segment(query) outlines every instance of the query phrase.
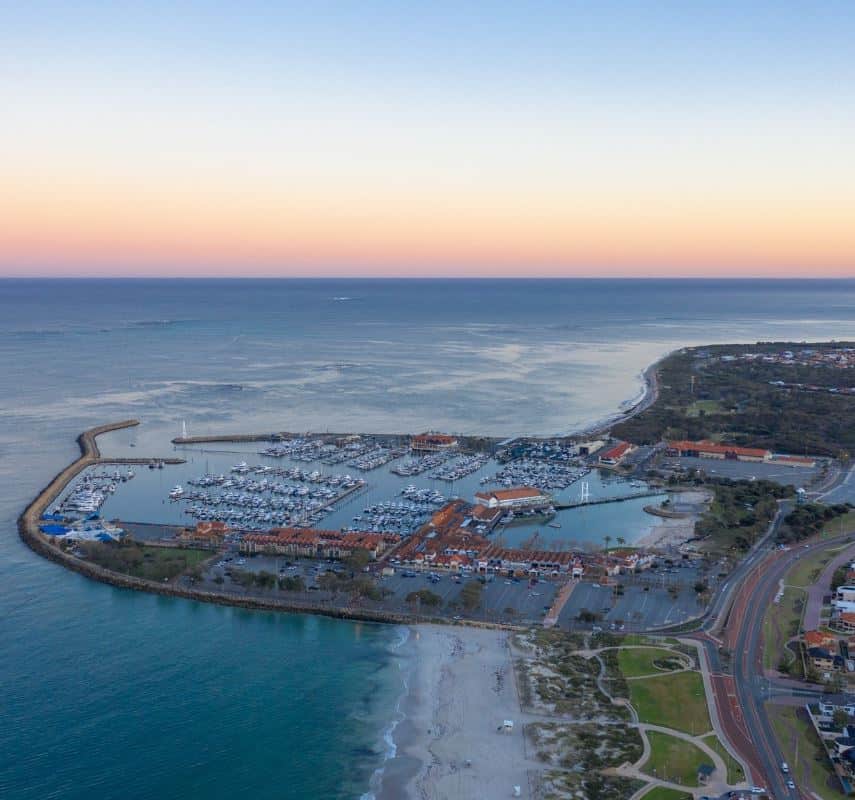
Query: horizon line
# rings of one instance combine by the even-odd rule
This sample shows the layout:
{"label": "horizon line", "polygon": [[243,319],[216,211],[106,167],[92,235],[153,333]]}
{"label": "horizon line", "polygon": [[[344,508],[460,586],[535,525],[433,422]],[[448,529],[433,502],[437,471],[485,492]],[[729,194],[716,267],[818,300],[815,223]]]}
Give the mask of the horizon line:
{"label": "horizon line", "polygon": [[566,281],[575,280],[598,281],[625,281],[629,280],[646,281],[744,281],[755,280],[784,282],[811,281],[846,281],[855,280],[855,271],[850,275],[830,274],[805,276],[797,275],[771,276],[767,274],[731,275],[632,275],[503,275],[374,275],[370,274],[356,275],[341,274],[321,275],[251,275],[223,274],[175,275],[147,274],[124,275],[118,274],[38,274],[34,275],[0,274],[0,281],[100,280],[175,281],[217,280],[222,281],[260,281],[293,280],[318,281],[359,280],[372,281],[485,281]]}

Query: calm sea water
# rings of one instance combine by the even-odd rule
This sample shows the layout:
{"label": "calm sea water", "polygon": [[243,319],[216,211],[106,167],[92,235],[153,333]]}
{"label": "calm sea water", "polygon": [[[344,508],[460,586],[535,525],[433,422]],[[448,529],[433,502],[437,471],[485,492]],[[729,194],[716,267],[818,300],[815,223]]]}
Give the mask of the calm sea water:
{"label": "calm sea water", "polygon": [[236,281],[0,281],[0,685],[0,796],[11,798],[232,798],[241,791],[260,799],[359,797],[384,757],[384,737],[400,688],[395,629],[292,616],[244,612],[126,592],[89,582],[31,554],[17,539],[14,520],[31,496],[77,452],[74,439],[81,428],[133,415],[144,421],[136,436],[138,452],[149,454],[187,423],[191,433],[274,429],[410,431],[427,427],[494,434],[565,432],[608,416],[639,393],[639,372],[659,355],[685,344],[766,339],[855,338],[855,282],[499,281]]}

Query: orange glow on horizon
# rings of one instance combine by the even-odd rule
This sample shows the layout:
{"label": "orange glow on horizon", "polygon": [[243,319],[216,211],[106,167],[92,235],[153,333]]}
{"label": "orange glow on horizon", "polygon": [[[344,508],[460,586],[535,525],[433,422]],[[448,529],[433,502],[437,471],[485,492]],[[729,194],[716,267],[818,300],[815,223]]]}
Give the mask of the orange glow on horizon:
{"label": "orange glow on horizon", "polygon": [[624,193],[620,204],[605,194],[555,196],[544,192],[512,197],[472,191],[449,198],[440,192],[379,191],[364,197],[353,191],[330,195],[321,190],[275,193],[242,186],[229,191],[215,186],[194,186],[168,192],[153,184],[54,183],[49,190],[30,180],[0,189],[0,259],[9,274],[172,274],[177,266],[187,275],[401,275],[408,264],[412,275],[558,276],[565,275],[686,275],[855,276],[855,229],[837,197],[806,207],[781,197],[748,196],[737,202],[726,196],[689,197],[679,206],[663,195]]}

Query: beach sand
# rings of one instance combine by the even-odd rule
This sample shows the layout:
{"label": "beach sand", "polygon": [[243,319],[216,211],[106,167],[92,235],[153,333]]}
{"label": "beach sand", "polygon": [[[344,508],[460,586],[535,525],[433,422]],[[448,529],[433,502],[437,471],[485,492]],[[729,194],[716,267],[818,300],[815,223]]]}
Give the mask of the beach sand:
{"label": "beach sand", "polygon": [[635,546],[646,548],[659,548],[678,547],[694,537],[695,523],[706,509],[711,499],[711,493],[706,490],[699,490],[690,489],[673,493],[671,497],[673,510],[686,515],[680,518],[672,518],[660,517],[649,533],[634,542]]}
{"label": "beach sand", "polygon": [[[408,694],[402,706],[405,718],[394,731],[398,754],[389,762],[378,800],[406,797],[421,800],[514,796],[514,786],[520,786],[520,797],[531,798],[527,770],[543,766],[527,760],[523,733],[524,721],[520,709],[506,632],[468,627],[415,626],[410,637],[408,657],[413,659]],[[505,719],[515,721],[512,732],[498,731]]]}

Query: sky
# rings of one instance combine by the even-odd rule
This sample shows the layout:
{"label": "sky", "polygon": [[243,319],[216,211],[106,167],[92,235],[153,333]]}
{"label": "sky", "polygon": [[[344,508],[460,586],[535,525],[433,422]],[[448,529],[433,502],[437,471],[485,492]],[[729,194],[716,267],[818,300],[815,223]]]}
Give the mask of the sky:
{"label": "sky", "polygon": [[257,2],[0,2],[0,275],[479,276],[855,276],[855,4],[848,2],[572,2]]}

